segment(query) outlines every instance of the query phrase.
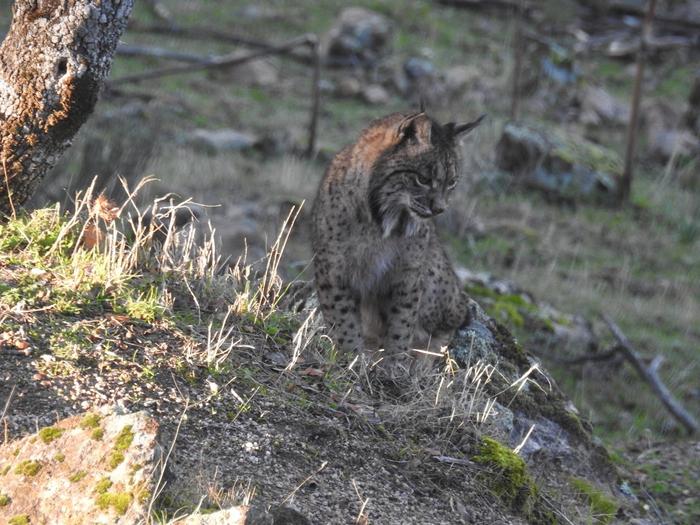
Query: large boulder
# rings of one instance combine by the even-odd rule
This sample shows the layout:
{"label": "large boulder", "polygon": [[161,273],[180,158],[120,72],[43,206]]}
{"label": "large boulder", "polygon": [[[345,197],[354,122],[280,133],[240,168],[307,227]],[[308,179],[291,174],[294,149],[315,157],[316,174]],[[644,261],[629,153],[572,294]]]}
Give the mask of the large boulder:
{"label": "large boulder", "polygon": [[360,7],[350,7],[343,9],[324,40],[323,47],[323,53],[327,64],[335,66],[372,66],[384,53],[392,35],[392,27],[390,21],[384,16],[376,12]]}
{"label": "large boulder", "polygon": [[621,160],[615,152],[579,137],[575,137],[562,131],[541,129],[536,127],[521,124],[509,123],[505,127],[496,149],[496,163],[498,168],[510,174],[519,182],[526,186],[535,188],[557,197],[576,199],[584,198],[605,200],[615,195],[615,183],[622,170]]}
{"label": "large boulder", "polygon": [[158,424],[143,411],[124,415],[91,413],[70,417],[17,441],[12,441],[0,447],[0,497],[5,504],[0,506],[0,522],[7,523],[14,519],[19,523],[120,524],[140,523],[147,517],[148,505],[154,491],[154,482],[162,453],[157,440]]}

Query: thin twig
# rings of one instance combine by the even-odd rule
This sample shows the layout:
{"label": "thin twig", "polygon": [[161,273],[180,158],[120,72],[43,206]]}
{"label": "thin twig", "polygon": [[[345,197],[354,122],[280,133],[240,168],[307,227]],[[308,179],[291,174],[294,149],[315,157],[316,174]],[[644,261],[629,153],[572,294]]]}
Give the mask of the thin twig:
{"label": "thin twig", "polygon": [[211,62],[216,57],[199,55],[157,47],[151,47],[137,46],[121,44],[116,51],[118,55],[130,57],[145,57],[178,61],[183,62],[201,64],[206,64]]}
{"label": "thin twig", "polygon": [[642,378],[649,384],[665,406],[674,417],[677,420],[685,427],[689,434],[697,433],[700,427],[695,419],[682,405],[673,395],[668,388],[662,381],[658,374],[658,369],[661,363],[662,358],[658,356],[654,359],[650,365],[646,366],[641,358],[625,335],[616,323],[608,316],[603,313],[602,318],[619,344],[619,349],[626,359],[627,358]]}
{"label": "thin twig", "polygon": [[110,86],[122,85],[127,83],[131,83],[149,79],[160,78],[166,76],[189,73],[197,71],[237,66],[261,57],[276,54],[281,54],[289,50],[302,46],[307,46],[318,38],[314,35],[305,34],[295,38],[283,44],[264,49],[255,50],[249,53],[242,54],[238,51],[213,58],[207,62],[195,64],[185,64],[170,66],[132,75],[128,75],[114,79],[109,82]]}
{"label": "thin twig", "polygon": [[4,424],[4,439],[5,445],[8,441],[8,434],[6,418],[7,411],[9,410],[10,403],[13,397],[14,393],[16,389],[16,385],[13,385],[9,395],[6,401],[3,409],[2,416],[0,416],[0,420],[2,420]]}
{"label": "thin twig", "polygon": [[[276,46],[270,43],[236,35],[207,27],[188,26],[188,27],[165,25],[144,25],[132,22],[129,27],[129,32],[134,32],[160,34],[185,38],[196,40],[211,40],[240,45],[255,49],[274,49]],[[296,49],[282,50],[278,53],[298,62],[307,65],[313,64],[314,56],[305,54],[301,55]]]}
{"label": "thin twig", "polygon": [[473,462],[466,459],[450,457],[448,456],[432,456],[437,461],[443,463],[453,464],[465,466],[473,466]]}
{"label": "thin twig", "polygon": [[284,498],[280,504],[280,506],[284,505],[288,501],[295,495],[297,491],[301,489],[306,483],[319,473],[326,467],[328,462],[324,461],[317,470],[308,476],[299,484]]}
{"label": "thin twig", "polygon": [[16,219],[16,212],[12,198],[11,190],[10,188],[9,179],[6,166],[6,159],[3,157],[2,161],[5,181],[6,185],[7,193],[8,200],[12,211],[12,220]]}

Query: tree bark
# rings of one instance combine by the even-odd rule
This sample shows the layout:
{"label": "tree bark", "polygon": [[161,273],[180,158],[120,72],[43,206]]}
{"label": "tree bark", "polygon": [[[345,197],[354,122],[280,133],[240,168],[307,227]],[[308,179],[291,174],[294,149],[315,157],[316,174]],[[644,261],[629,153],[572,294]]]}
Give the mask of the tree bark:
{"label": "tree bark", "polygon": [[10,215],[30,197],[41,179],[70,144],[72,138],[91,113],[96,103],[100,88],[110,69],[114,52],[133,6],[133,0],[16,0],[10,29],[0,48],[0,215]]}

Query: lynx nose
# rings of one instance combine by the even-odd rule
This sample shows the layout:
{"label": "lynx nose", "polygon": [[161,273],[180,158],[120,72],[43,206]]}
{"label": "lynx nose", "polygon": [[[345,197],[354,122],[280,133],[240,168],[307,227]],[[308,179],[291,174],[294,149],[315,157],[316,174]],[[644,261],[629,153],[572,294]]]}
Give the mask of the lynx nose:
{"label": "lynx nose", "polygon": [[447,204],[444,198],[436,198],[432,200],[431,208],[432,212],[436,215],[441,213],[444,212],[447,207]]}

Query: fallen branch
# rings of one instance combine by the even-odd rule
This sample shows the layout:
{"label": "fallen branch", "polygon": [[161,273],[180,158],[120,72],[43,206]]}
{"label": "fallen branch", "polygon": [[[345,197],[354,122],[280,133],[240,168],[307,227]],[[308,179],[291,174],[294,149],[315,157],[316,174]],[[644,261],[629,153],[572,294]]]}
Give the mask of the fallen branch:
{"label": "fallen branch", "polygon": [[682,405],[673,395],[662,381],[658,374],[658,370],[663,359],[661,356],[655,357],[649,366],[646,366],[641,358],[625,335],[614,321],[603,313],[602,318],[609,328],[615,338],[619,342],[618,348],[621,353],[633,366],[642,378],[649,384],[665,406],[674,417],[677,420],[685,427],[689,434],[697,433],[700,427],[697,421]]}
{"label": "fallen branch", "polygon": [[284,53],[284,52],[298,47],[314,45],[318,38],[314,35],[302,35],[280,45],[253,51],[243,54],[239,51],[214,57],[204,63],[175,65],[152,70],[141,73],[119,77],[110,81],[109,85],[114,86],[167,76],[189,73],[202,70],[226,68],[240,65],[265,56]]}
{"label": "fallen branch", "polygon": [[202,64],[209,63],[215,57],[198,55],[156,47],[147,47],[126,45],[122,44],[117,48],[116,53],[121,56],[134,57],[144,57],[170,60],[174,60],[182,62]]}
{"label": "fallen branch", "polygon": [[[224,32],[209,28],[192,26],[188,27],[169,25],[144,25],[136,23],[129,24],[129,31],[133,32],[157,34],[180,37],[196,40],[218,41],[232,44],[245,46],[254,49],[275,49],[275,45],[265,42]],[[313,53],[304,54],[300,54],[297,49],[290,49],[276,52],[288,57],[293,60],[308,65],[313,65],[314,58]]]}

